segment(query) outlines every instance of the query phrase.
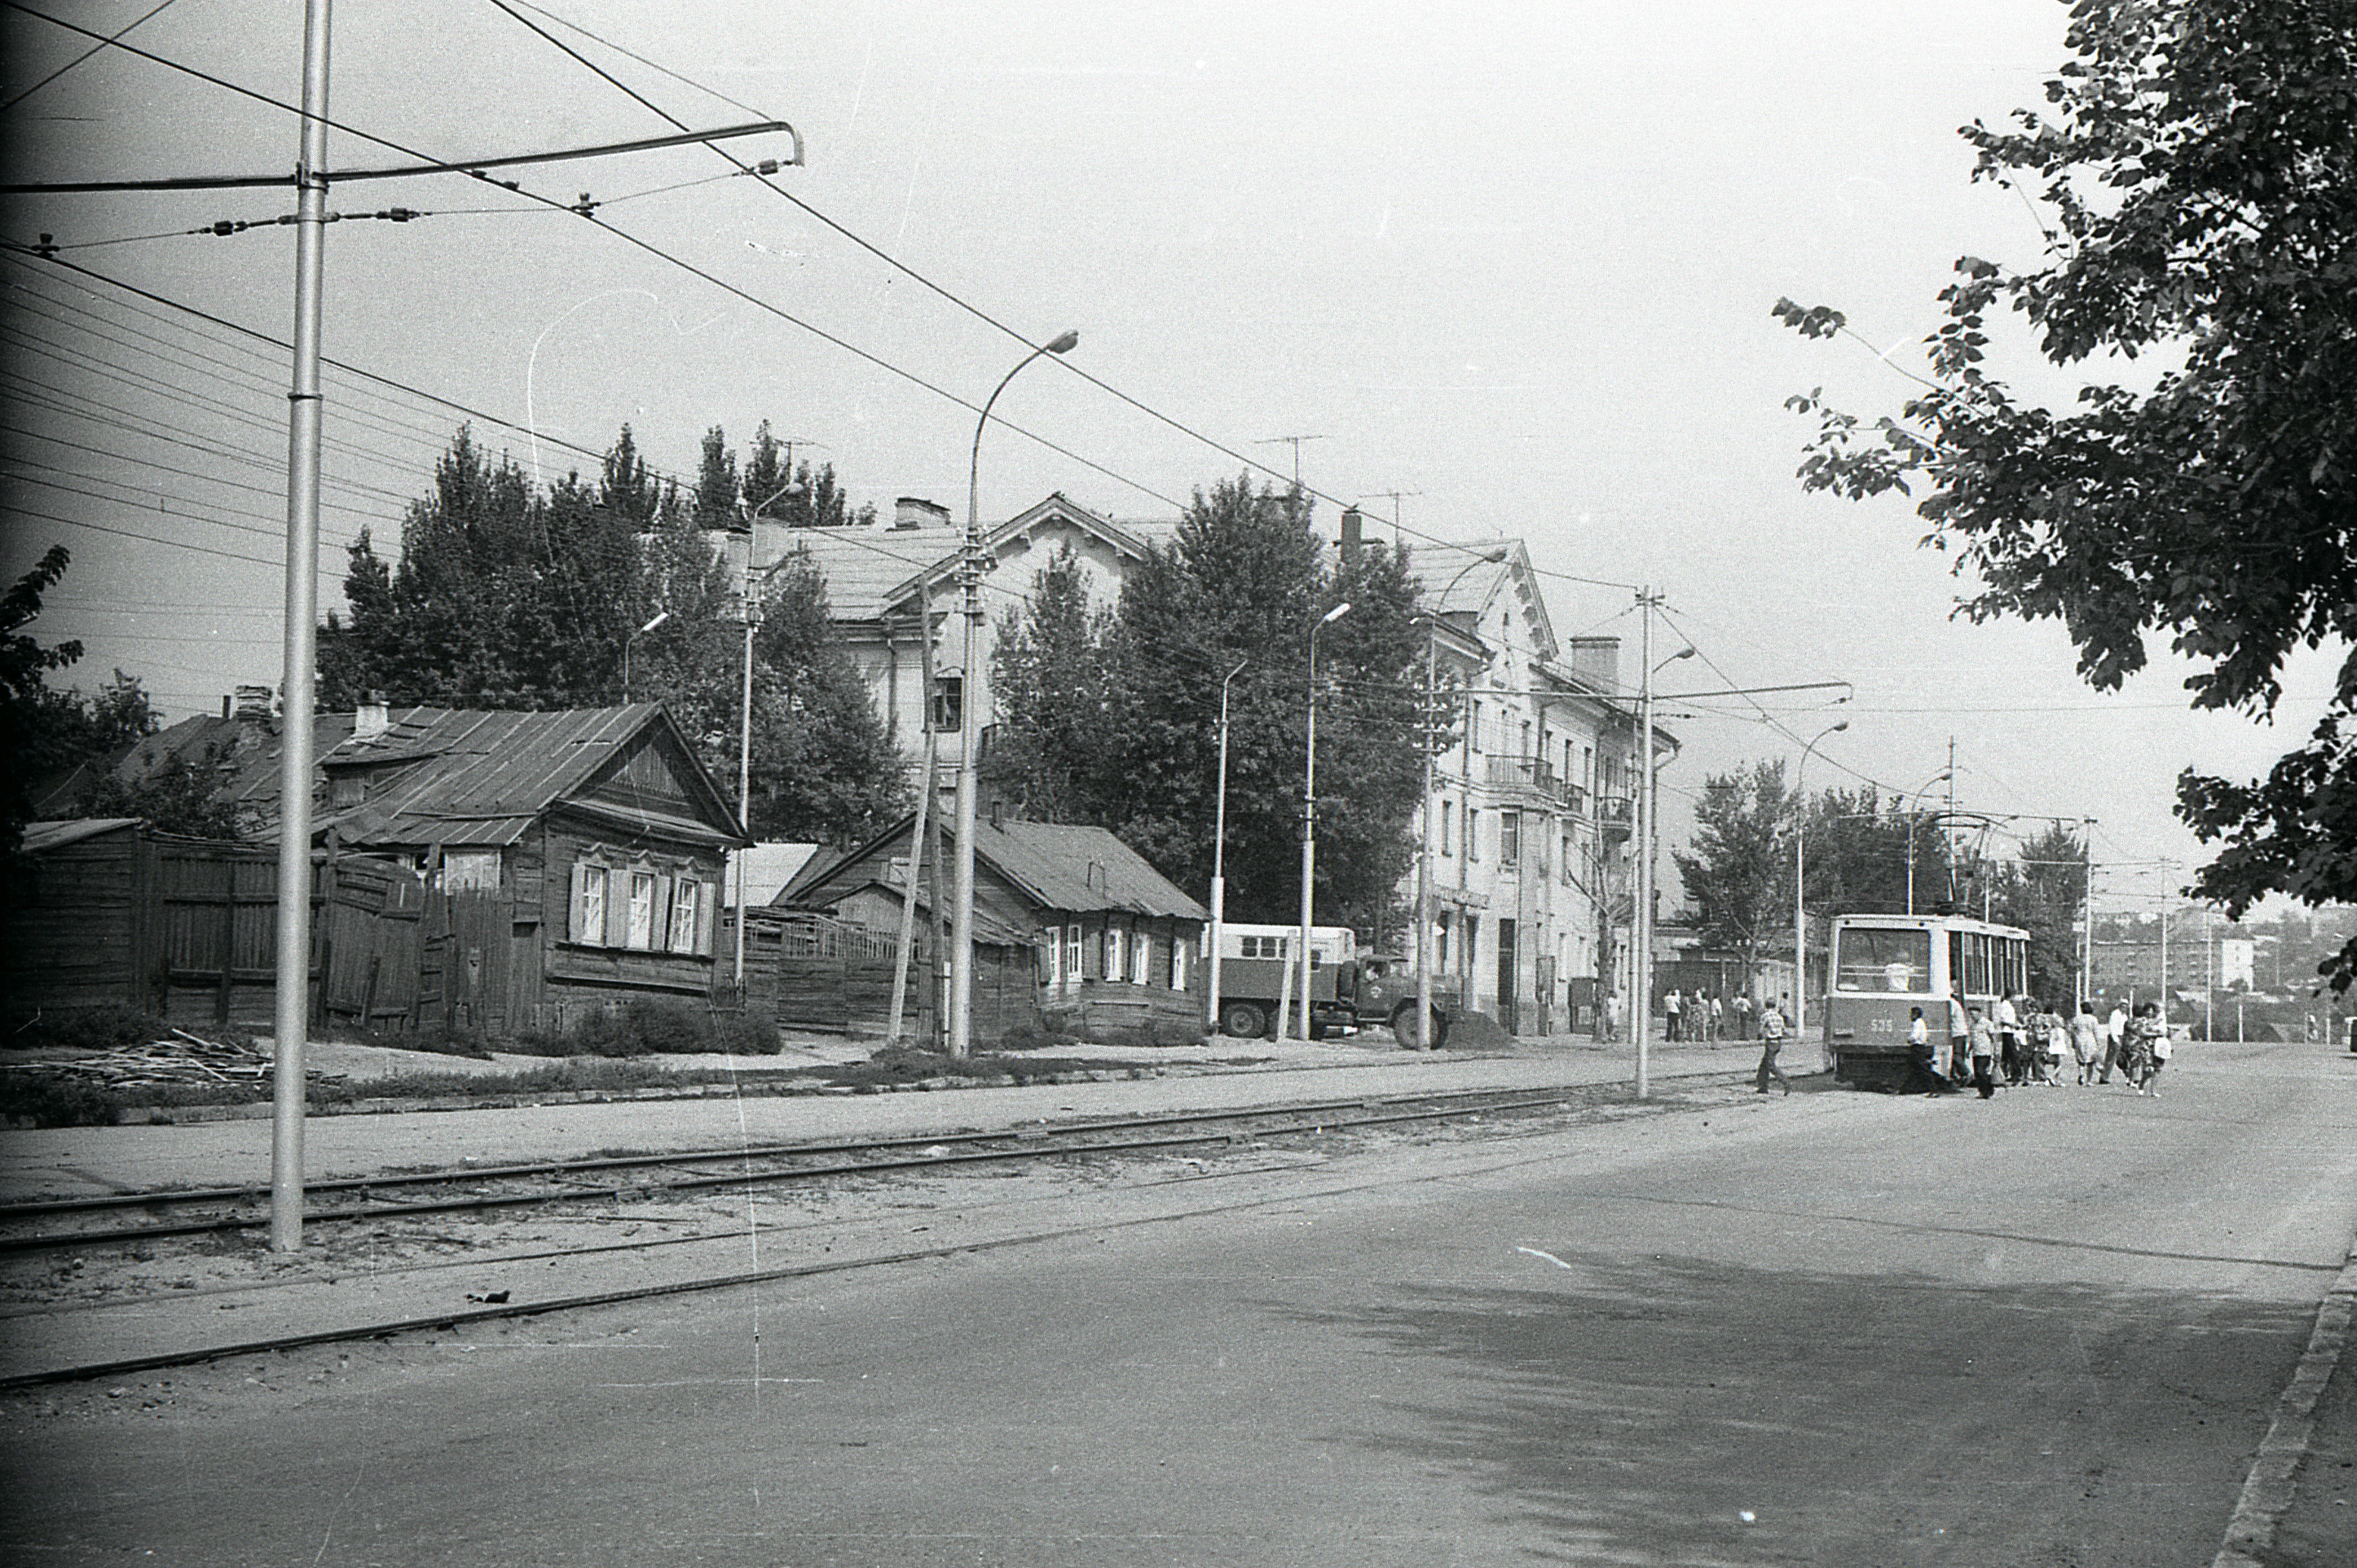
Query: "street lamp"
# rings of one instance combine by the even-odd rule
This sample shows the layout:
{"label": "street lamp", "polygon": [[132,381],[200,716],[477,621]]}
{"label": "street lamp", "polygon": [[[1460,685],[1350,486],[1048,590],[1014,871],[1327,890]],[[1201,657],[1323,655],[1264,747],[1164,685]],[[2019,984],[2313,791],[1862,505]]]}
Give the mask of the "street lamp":
{"label": "street lamp", "polygon": [[1935,784],[1953,779],[1953,769],[1943,769],[1930,779],[1909,797],[1908,809],[1906,913],[1911,916],[1914,912],[1916,806],[1925,792]]}
{"label": "street lamp", "polygon": [[1230,696],[1232,682],[1247,667],[1248,661],[1241,660],[1222,678],[1220,706],[1218,776],[1215,818],[1214,864],[1211,886],[1210,952],[1207,979],[1207,1022],[1211,1034],[1220,1033],[1222,961],[1223,935],[1224,886],[1223,865],[1225,808],[1230,725]]}
{"label": "street lamp", "polygon": [[1815,746],[1831,734],[1846,731],[1850,725],[1846,719],[1829,726],[1805,746],[1795,768],[1795,793],[1796,810],[1795,840],[1794,950],[1795,957],[1793,1036],[1797,1040],[1805,1028],[1805,929],[1804,878],[1805,797],[1802,785],[1806,761]]}
{"label": "street lamp", "polygon": [[[1310,991],[1316,812],[1315,779],[1317,689],[1317,648],[1318,632],[1349,613],[1352,607],[1347,599],[1332,607],[1311,628],[1308,639],[1308,671],[1307,693],[1307,753],[1303,810],[1297,957],[1303,1037],[1309,1037]],[[1280,991],[1277,1038],[1286,1038],[1288,1026],[1287,1006],[1291,993],[1289,985]]]}
{"label": "street lamp", "polygon": [[1631,998],[1636,1035],[1635,1097],[1642,1100],[1650,1095],[1650,1035],[1656,796],[1653,710],[1653,676],[1667,664],[1695,655],[1696,650],[1690,645],[1655,665],[1651,656],[1652,613],[1663,596],[1641,587],[1637,599],[1642,612],[1641,643],[1640,764],[1641,770],[1638,803],[1637,898],[1633,922],[1636,950],[1631,953]]}
{"label": "street lamp", "polygon": [[622,701],[627,706],[630,700],[630,675],[632,646],[638,637],[652,632],[670,618],[670,612],[664,609],[625,637],[623,650],[622,674]]}
{"label": "street lamp", "polygon": [[1440,610],[1464,577],[1480,565],[1501,564],[1508,558],[1509,550],[1500,546],[1468,563],[1437,598],[1426,624],[1427,651],[1422,803],[1420,810],[1419,852],[1415,960],[1417,981],[1416,1032],[1413,1044],[1419,1051],[1432,1049],[1433,979],[1431,959],[1435,873],[1432,837],[1436,736],[1432,732],[1437,712],[1437,640]]}
{"label": "street lamp", "polygon": [[966,1058],[971,1047],[974,966],[974,843],[982,685],[978,665],[983,614],[980,599],[982,538],[978,516],[978,469],[980,443],[996,399],[1020,371],[1044,354],[1064,354],[1078,344],[1078,332],[1067,331],[1034,349],[1006,374],[982,407],[976,424],[970,460],[969,511],[960,568],[965,621],[961,692],[961,747],[955,800],[956,848],[948,1047],[952,1058]]}

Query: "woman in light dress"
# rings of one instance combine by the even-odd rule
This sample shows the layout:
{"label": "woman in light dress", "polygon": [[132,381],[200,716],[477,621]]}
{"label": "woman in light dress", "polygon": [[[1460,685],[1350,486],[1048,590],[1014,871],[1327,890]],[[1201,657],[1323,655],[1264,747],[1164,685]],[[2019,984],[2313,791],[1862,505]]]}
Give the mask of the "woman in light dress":
{"label": "woman in light dress", "polygon": [[2085,1087],[2092,1085],[2104,1056],[2104,1031],[2090,1002],[2082,1001],[2078,1011],[2070,1021],[2069,1030],[2072,1050],[2078,1065],[2077,1086]]}

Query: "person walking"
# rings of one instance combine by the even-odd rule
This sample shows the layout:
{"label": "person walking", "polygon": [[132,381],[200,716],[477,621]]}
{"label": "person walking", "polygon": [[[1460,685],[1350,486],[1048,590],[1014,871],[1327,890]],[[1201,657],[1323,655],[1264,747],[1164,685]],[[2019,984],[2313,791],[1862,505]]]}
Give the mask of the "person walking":
{"label": "person walking", "polygon": [[2016,1086],[2024,1081],[2027,1067],[2023,1051],[2021,1016],[2011,996],[2000,994],[1996,1004],[1994,1024],[1998,1049],[1998,1062],[2007,1086]]}
{"label": "person walking", "polygon": [[2108,1086],[2113,1070],[2118,1063],[2125,1046],[2127,1015],[2120,1004],[2115,1001],[2104,1023],[2105,1048],[2098,1082]]}
{"label": "person walking", "polygon": [[2092,1003],[2082,1000],[2078,1010],[2071,1018],[2069,1029],[2072,1052],[2077,1065],[2076,1086],[2088,1088],[2093,1080],[2093,1075],[2104,1056],[2102,1026],[2095,1015]]}
{"label": "person walking", "polygon": [[1782,1087],[1785,1097],[1790,1095],[1790,1082],[1778,1063],[1778,1057],[1787,1033],[1787,1024],[1779,1007],[1772,1002],[1762,1006],[1760,1021],[1760,1036],[1763,1050],[1756,1075],[1756,1090],[1759,1094],[1767,1095],[1769,1079],[1772,1076]]}
{"label": "person walking", "polygon": [[1910,1071],[1910,1091],[1920,1090],[1929,1097],[1937,1097],[1949,1087],[1941,1075],[1928,1022],[1921,1006],[1911,1007],[1908,1034]]}
{"label": "person walking", "polygon": [[1679,1043],[1682,1037],[1681,1030],[1684,1007],[1682,994],[1674,987],[1666,994],[1663,1000],[1665,1021],[1664,1036],[1665,1043]]}
{"label": "person walking", "polygon": [[1723,1036],[1726,1019],[1726,1009],[1722,997],[1714,994],[1708,999],[1708,1036],[1713,1044],[1718,1043]]}
{"label": "person walking", "polygon": [[1738,1040],[1747,1040],[1751,1037],[1751,1022],[1752,1004],[1748,993],[1739,993],[1735,999],[1734,1007],[1735,1037]]}
{"label": "person walking", "polygon": [[2147,1002],[2139,1006],[2128,1023],[2120,1060],[2121,1067],[2127,1082],[2137,1089],[2140,1095],[2146,1092],[2146,1082],[2153,1058],[2152,1050],[2154,1041],[2165,1034],[2165,1026],[2160,1023],[2158,1003]]}
{"label": "person walking", "polygon": [[1995,1063],[1996,1046],[1994,1026],[1977,1008],[1968,1009],[1969,1027],[1969,1047],[1973,1082],[1979,1097],[1985,1101],[1992,1099],[1996,1093]]}
{"label": "person walking", "polygon": [[2173,1054],[2173,1038],[2164,1021],[2150,1045],[2144,1079],[2138,1091],[2158,1098],[2157,1079]]}

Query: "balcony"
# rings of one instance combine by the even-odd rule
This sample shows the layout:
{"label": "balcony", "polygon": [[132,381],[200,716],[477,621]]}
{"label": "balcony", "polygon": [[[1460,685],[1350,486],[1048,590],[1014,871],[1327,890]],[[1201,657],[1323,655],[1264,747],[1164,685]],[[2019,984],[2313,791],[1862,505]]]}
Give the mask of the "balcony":
{"label": "balcony", "polygon": [[1596,802],[1597,822],[1608,836],[1625,836],[1633,832],[1633,803],[1628,796],[1598,796]]}
{"label": "balcony", "polygon": [[1564,779],[1544,759],[1527,757],[1491,756],[1487,760],[1487,781],[1492,789],[1509,797],[1520,795],[1525,803],[1577,818],[1587,816],[1591,800],[1586,788]]}

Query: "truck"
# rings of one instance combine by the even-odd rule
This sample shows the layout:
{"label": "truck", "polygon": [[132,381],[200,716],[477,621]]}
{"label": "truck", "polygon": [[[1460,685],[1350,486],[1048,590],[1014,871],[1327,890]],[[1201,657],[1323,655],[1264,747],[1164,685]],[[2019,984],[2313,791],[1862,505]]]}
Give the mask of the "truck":
{"label": "truck", "polygon": [[[1389,1027],[1402,1047],[1413,1048],[1417,987],[1412,963],[1390,956],[1360,957],[1355,932],[1349,928],[1312,927],[1308,1036],[1315,1040],[1375,1026]],[[1222,928],[1218,1024],[1221,1034],[1243,1037],[1273,1036],[1298,932],[1297,928],[1230,923]],[[1445,1043],[1449,1019],[1447,1011],[1436,1001],[1429,1035],[1435,1048]]]}

